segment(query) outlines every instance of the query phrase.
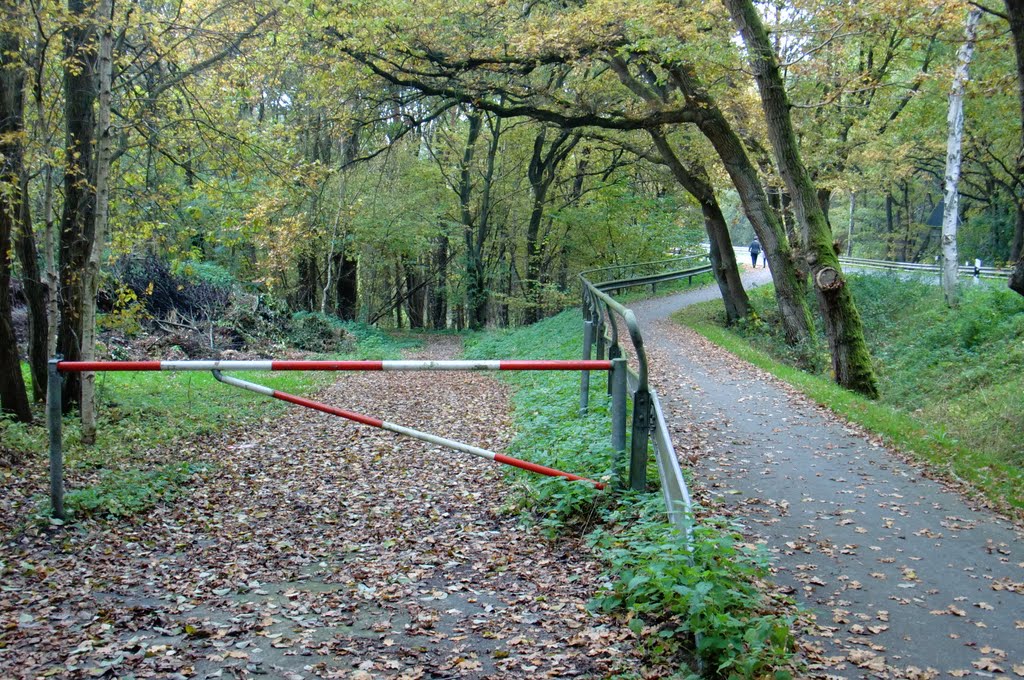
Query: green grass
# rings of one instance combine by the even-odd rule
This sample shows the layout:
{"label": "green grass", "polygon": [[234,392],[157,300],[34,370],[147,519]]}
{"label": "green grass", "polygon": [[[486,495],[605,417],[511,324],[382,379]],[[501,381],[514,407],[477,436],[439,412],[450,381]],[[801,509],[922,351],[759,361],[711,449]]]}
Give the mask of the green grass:
{"label": "green grass", "polygon": [[989,287],[967,288],[959,309],[946,309],[938,287],[889,277],[850,276],[879,378],[881,398],[873,402],[836,386],[827,375],[828,360],[820,340],[816,348],[802,357],[818,370],[809,373],[794,366],[797,355],[782,342],[770,286],[758,288],[750,294],[764,321],[724,329],[720,302],[697,304],[678,313],[675,318],[733,353],[779,377],[838,414],[882,436],[886,442],[925,461],[942,473],[968,483],[996,505],[1019,513],[1024,507],[1024,351],[1024,299],[1010,291]]}
{"label": "green grass", "polygon": [[[688,677],[679,664],[703,662],[706,677],[737,678],[762,677],[776,670],[785,678],[792,648],[791,617],[781,612],[753,584],[768,575],[766,554],[744,544],[729,520],[702,514],[695,529],[692,546],[668,523],[660,492],[635,493],[619,489],[602,492],[583,482],[567,482],[510,469],[508,473],[515,483],[511,506],[536,522],[550,535],[584,535],[606,567],[606,584],[590,606],[600,611],[617,612],[627,618],[646,656],[649,674]],[[612,451],[605,376],[595,371],[591,375],[590,413],[579,417],[579,373],[527,372],[502,375],[514,386],[514,421],[517,434],[511,446],[511,455],[603,481],[614,482],[625,465],[625,455]],[[477,358],[573,359],[581,356],[582,321],[577,311],[569,311],[525,328],[476,335],[467,340],[467,355]],[[654,489],[659,481],[653,463],[647,473]]]}
{"label": "green grass", "polygon": [[[159,501],[172,499],[193,474],[210,468],[203,456],[204,447],[217,445],[210,437],[265,421],[296,407],[217,382],[209,373],[175,372],[108,372],[96,374],[96,390],[98,409],[96,442],[92,445],[83,444],[79,417],[75,413],[63,419],[63,445],[68,491],[65,498],[66,507],[75,518],[107,516],[122,517],[140,513]],[[47,433],[41,411],[34,424],[27,425],[0,418],[0,438],[6,447],[41,466],[47,458]],[[333,382],[334,373],[298,372],[246,372],[239,377],[289,393],[308,394]],[[401,349],[415,345],[417,340],[390,341],[386,334],[366,326],[346,325],[346,330],[358,340],[353,351],[341,358],[394,358],[401,355]],[[41,505],[39,514],[49,514],[48,504]]]}

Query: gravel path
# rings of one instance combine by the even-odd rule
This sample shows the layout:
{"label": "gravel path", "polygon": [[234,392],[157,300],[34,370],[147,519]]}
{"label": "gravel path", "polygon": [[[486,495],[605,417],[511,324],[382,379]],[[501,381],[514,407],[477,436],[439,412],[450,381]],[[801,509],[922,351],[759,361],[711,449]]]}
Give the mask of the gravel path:
{"label": "gravel path", "polygon": [[[638,664],[632,633],[623,625],[585,610],[601,571],[578,540],[547,541],[501,509],[511,492],[495,464],[307,410],[293,409],[284,418],[199,454],[214,457],[217,470],[192,486],[180,500],[132,523],[97,524],[51,533],[6,538],[0,557],[7,566],[0,594],[0,678],[61,677],[270,678],[464,678],[607,677]],[[322,397],[326,403],[501,451],[509,438],[507,390],[489,375],[470,373],[384,373],[345,374]],[[419,358],[457,357],[456,339],[433,340]]]}
{"label": "gravel path", "polygon": [[[668,320],[669,314],[688,304],[718,296],[714,287],[633,304],[651,357],[652,379],[661,396],[682,457],[696,462],[695,476],[743,521],[752,538],[764,541],[776,558],[776,581],[818,619],[801,638],[813,677],[872,678],[1024,677],[1024,553],[1020,528],[1004,518],[970,507],[958,494],[936,482],[870,437],[795,393],[779,381],[712,345],[695,333]],[[748,285],[769,281],[766,270],[747,273]]]}

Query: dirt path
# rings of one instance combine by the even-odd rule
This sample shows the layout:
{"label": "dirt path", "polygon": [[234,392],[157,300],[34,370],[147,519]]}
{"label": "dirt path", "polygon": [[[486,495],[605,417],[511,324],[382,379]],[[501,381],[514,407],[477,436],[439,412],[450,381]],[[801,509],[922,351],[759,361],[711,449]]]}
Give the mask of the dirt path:
{"label": "dirt path", "polygon": [[[930,479],[864,434],[798,395],[772,377],[718,349],[693,332],[666,320],[678,308],[717,295],[711,288],[634,304],[651,357],[652,379],[663,400],[682,457],[697,461],[695,475],[744,522],[748,533],[765,542],[777,560],[777,581],[817,616],[817,624],[802,640],[814,677],[875,678],[1024,677],[1024,552],[1019,529],[1001,517],[971,508],[957,494]],[[763,283],[768,273],[760,270],[747,275]]]}
{"label": "dirt path", "polygon": [[[630,631],[585,610],[600,570],[573,539],[553,545],[499,510],[511,492],[494,464],[307,410],[292,410],[288,416],[212,452],[217,467],[178,501],[133,524],[117,523],[5,540],[1,556],[6,566],[0,597],[0,677],[181,677],[362,678],[605,677],[636,665]],[[504,386],[485,374],[413,372],[344,375],[322,398],[333,404],[426,431],[501,450],[507,441],[509,407]],[[421,354],[425,359],[457,356],[455,340],[440,339]],[[251,396],[239,394],[240,409]]]}

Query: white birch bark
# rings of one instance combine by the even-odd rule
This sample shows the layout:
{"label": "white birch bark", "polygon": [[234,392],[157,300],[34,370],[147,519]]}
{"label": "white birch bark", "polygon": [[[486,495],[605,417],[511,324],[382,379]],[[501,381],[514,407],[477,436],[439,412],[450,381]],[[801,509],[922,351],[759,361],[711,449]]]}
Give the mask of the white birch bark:
{"label": "white birch bark", "polygon": [[965,39],[958,52],[957,64],[950,93],[947,119],[948,127],[947,149],[945,173],[944,211],[941,242],[942,254],[942,287],[947,304],[952,307],[958,304],[958,255],[957,240],[958,216],[958,186],[961,169],[962,156],[961,152],[963,131],[963,101],[966,83],[969,79],[969,65],[972,57],[981,10],[975,8],[969,12],[965,28]]}
{"label": "white birch bark", "polygon": [[[95,359],[96,334],[96,296],[98,291],[100,266],[105,244],[109,213],[109,181],[112,157],[111,105],[113,39],[112,34],[113,0],[100,0],[97,10],[100,32],[98,59],[99,98],[97,116],[97,158],[95,183],[96,201],[95,233],[85,271],[85,291],[83,307],[82,361],[91,361]],[[83,373],[81,410],[82,422],[82,441],[90,445],[96,441],[95,373]]]}

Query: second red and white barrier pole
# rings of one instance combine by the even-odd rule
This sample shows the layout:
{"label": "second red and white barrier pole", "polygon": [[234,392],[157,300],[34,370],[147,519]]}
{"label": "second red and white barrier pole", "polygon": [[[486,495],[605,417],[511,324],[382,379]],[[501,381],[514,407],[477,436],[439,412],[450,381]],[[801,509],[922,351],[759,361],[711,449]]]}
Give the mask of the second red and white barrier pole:
{"label": "second red and white barrier pole", "polygon": [[408,436],[430,443],[466,453],[496,462],[548,476],[565,478],[571,481],[584,481],[594,485],[598,489],[604,489],[604,484],[569,473],[494,452],[453,440],[405,427],[379,419],[334,407],[323,403],[275,390],[266,386],[224,375],[218,370],[213,370],[214,377],[220,382],[280,400],[347,419],[356,422]]}

